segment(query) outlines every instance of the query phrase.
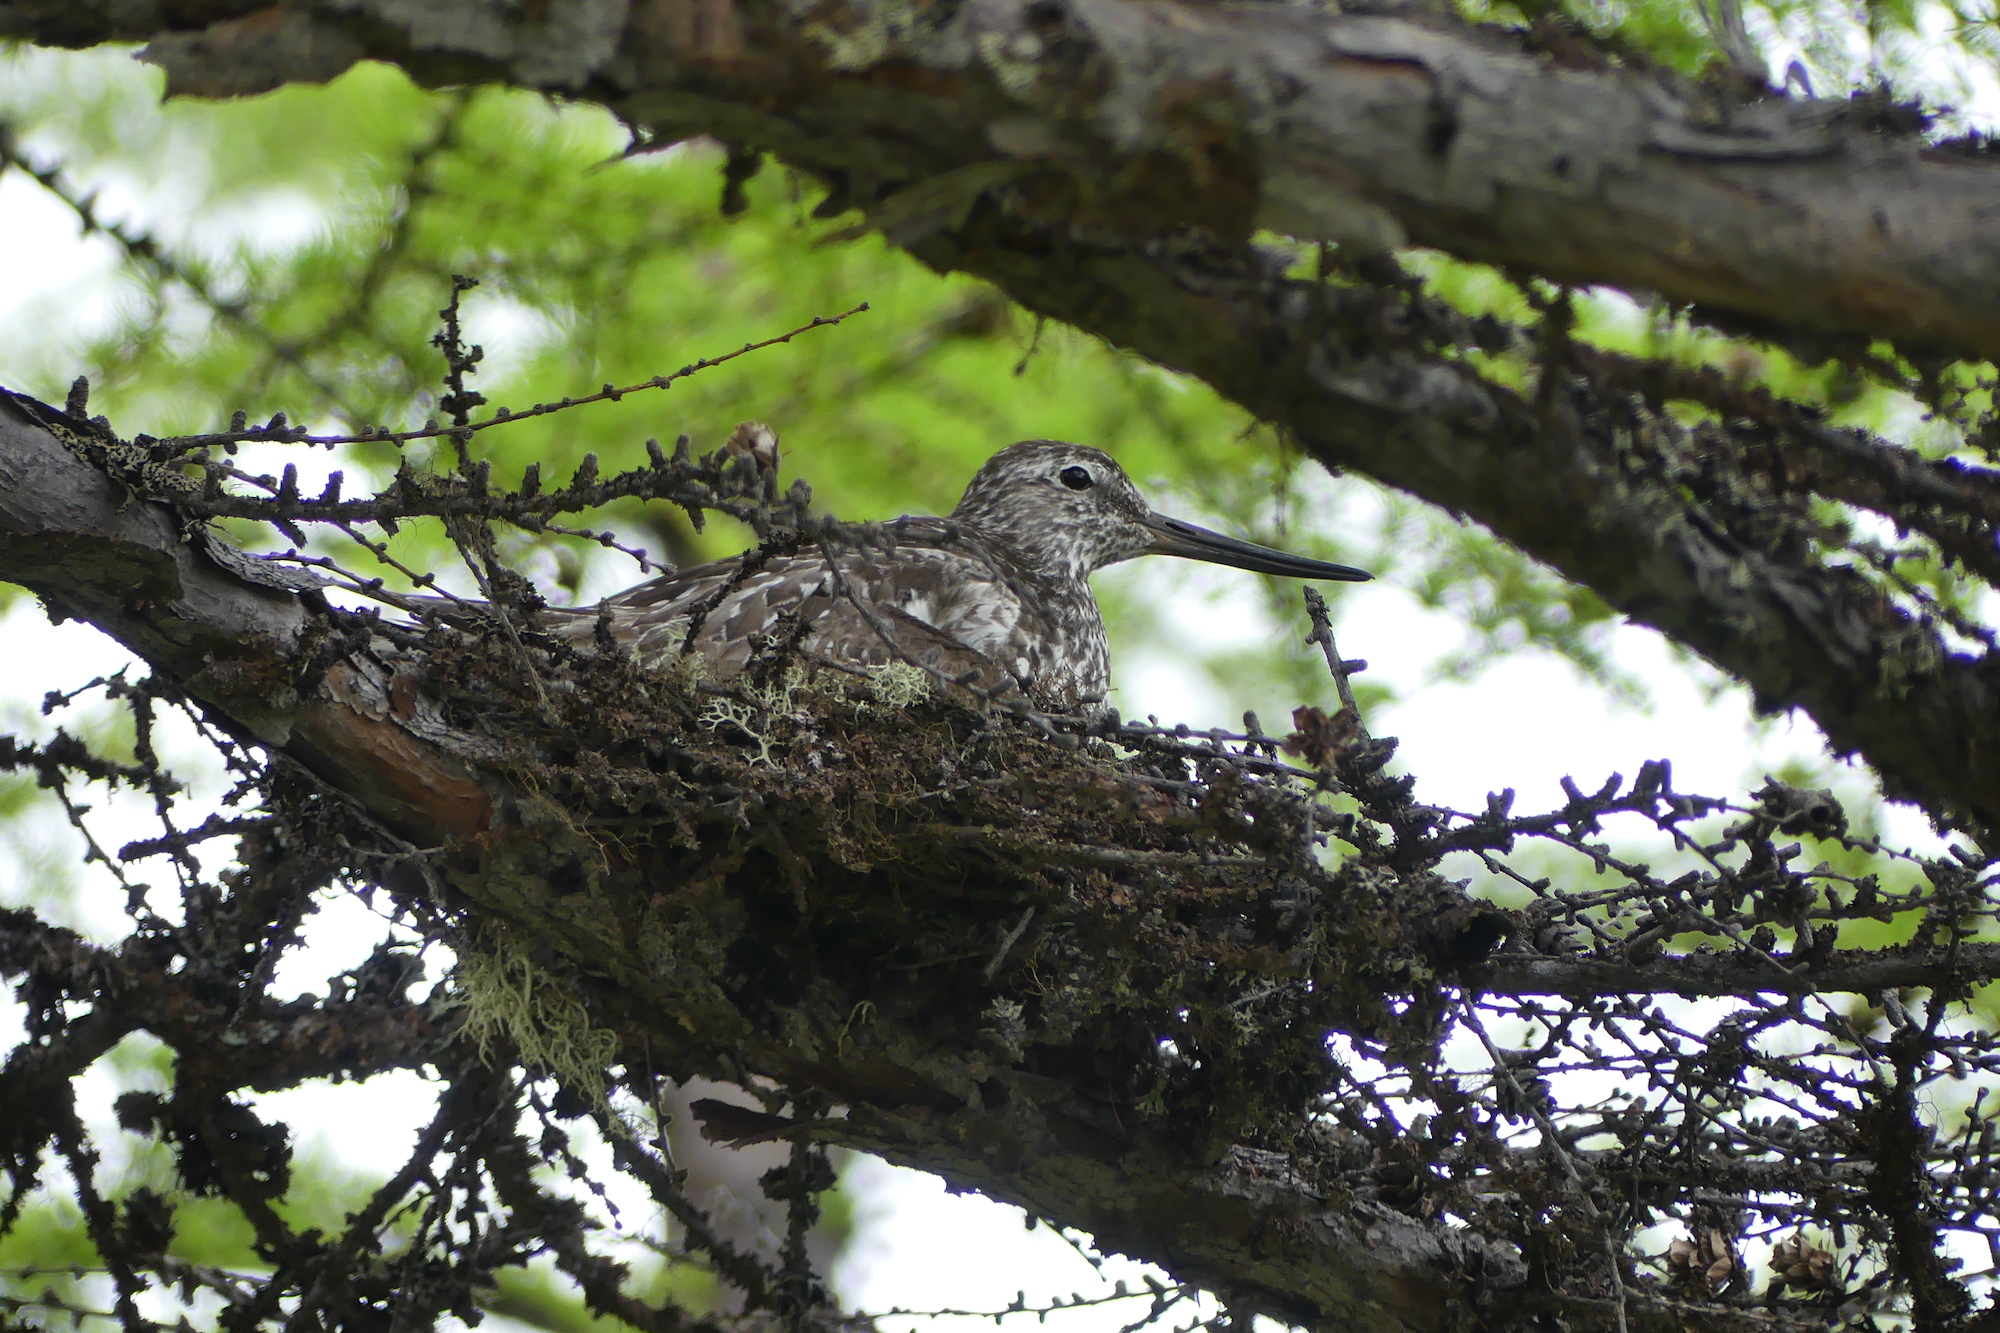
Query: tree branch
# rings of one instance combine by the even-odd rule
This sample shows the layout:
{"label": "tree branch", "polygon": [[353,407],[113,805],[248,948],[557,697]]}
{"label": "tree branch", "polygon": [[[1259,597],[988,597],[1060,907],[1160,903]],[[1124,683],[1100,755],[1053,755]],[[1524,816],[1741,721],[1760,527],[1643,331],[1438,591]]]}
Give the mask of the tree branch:
{"label": "tree branch", "polygon": [[0,5],[0,32],[60,46],[145,39],[172,92],[225,97],[329,77],[363,56],[394,61],[430,83],[487,79],[598,99],[669,138],[707,132],[821,175],[900,242],[934,230],[994,183],[1034,175],[1043,201],[1134,242],[1194,224],[1233,239],[1260,227],[1371,251],[1411,242],[1569,282],[1613,285],[1728,312],[1742,322],[1852,340],[1884,337],[1979,358],[2000,353],[2000,244],[1989,221],[2000,201],[2000,164],[1932,149],[1873,103],[1733,97],[1611,62],[1575,40],[1546,55],[1521,33],[1472,28],[1436,14],[1335,13],[1271,6],[1148,5],[1129,0],[987,0],[942,15],[906,0],[848,0],[805,17],[767,0],[724,4],[704,21],[692,0],[580,0],[503,16],[472,0],[411,6],[384,0],[271,8],[257,0],[200,5],[200,26],[154,6],[12,0]]}
{"label": "tree branch", "polygon": [[1630,963],[1602,958],[1503,956],[1477,968],[1467,977],[1470,983],[1492,993],[1587,998],[1625,994],[1675,994],[1688,997],[1776,994],[1851,993],[1872,996],[1884,990],[1919,987],[1948,989],[1970,977],[2000,975],[2000,944],[1961,944],[1955,957],[1943,958],[1935,950],[1921,947],[1833,952],[1822,958],[1790,961],[1790,967],[1778,966],[1754,955],[1739,953],[1677,956]]}

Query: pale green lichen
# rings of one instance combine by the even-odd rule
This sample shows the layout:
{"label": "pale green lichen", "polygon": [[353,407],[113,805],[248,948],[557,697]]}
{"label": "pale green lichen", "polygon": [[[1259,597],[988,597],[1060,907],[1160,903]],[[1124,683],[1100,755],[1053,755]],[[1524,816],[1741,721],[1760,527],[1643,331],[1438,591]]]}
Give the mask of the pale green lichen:
{"label": "pale green lichen", "polygon": [[803,674],[795,669],[788,669],[776,681],[764,686],[745,686],[739,692],[743,698],[717,697],[707,700],[697,717],[698,723],[711,730],[733,727],[743,732],[758,746],[758,753],[751,758],[750,763],[776,767],[777,761],[772,752],[774,738],[770,735],[772,719],[792,714],[800,705],[800,694],[808,686]]}
{"label": "pale green lichen", "polygon": [[1043,53],[1040,41],[1030,34],[1008,34],[982,31],[975,41],[980,59],[1003,89],[1017,98],[1025,98],[1034,89],[1042,74],[1040,59]]}
{"label": "pale green lichen", "polygon": [[934,690],[934,682],[929,673],[912,664],[898,661],[889,663],[871,673],[868,687],[875,700],[885,706],[897,709],[906,709],[930,697]]}
{"label": "pale green lichen", "polygon": [[1001,997],[990,1002],[981,1015],[985,1022],[979,1031],[982,1038],[994,1049],[1003,1055],[1010,1065],[1018,1064],[1024,1059],[1028,1033],[1024,1008],[1020,1003]]}
{"label": "pale green lichen", "polygon": [[590,1099],[613,1125],[624,1125],[605,1097],[605,1071],[617,1056],[619,1040],[613,1031],[593,1026],[588,1009],[575,997],[573,985],[540,966],[499,927],[482,930],[475,944],[461,951],[455,976],[459,1000],[467,1013],[458,1038],[474,1043],[483,1062],[493,1063],[496,1041],[510,1042],[522,1064],[555,1077],[559,1082]]}
{"label": "pale green lichen", "polygon": [[935,15],[925,6],[905,0],[847,0],[846,4],[828,5],[816,0],[791,0],[792,17],[806,37],[824,49],[828,65],[837,70],[850,71],[862,70],[896,57],[910,58],[929,39],[935,40],[937,29]]}

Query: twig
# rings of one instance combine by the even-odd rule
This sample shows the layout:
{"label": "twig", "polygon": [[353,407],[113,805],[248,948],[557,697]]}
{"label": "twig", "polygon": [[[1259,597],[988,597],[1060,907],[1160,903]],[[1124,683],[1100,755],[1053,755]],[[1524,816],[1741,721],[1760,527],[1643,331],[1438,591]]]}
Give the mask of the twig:
{"label": "twig", "polygon": [[1019,922],[1005,934],[997,951],[983,970],[983,979],[990,984],[1004,959],[1026,930],[1033,918],[1036,908],[1031,904],[1024,912]]}
{"label": "twig", "polygon": [[364,443],[386,443],[399,447],[415,440],[451,437],[458,433],[474,434],[503,425],[603,401],[619,401],[626,395],[653,389],[667,389],[675,382],[757,351],[788,342],[814,329],[833,326],[871,308],[865,301],[839,314],[819,317],[777,336],[745,344],[742,348],[693,362],[675,371],[622,387],[607,384],[599,391],[550,403],[538,403],[519,413],[500,408],[494,416],[462,426],[430,423],[419,429],[399,431],[366,431],[350,434],[314,435],[298,430],[244,429],[176,437],[174,442],[183,453],[209,446],[243,442],[266,441],[323,446]]}
{"label": "twig", "polygon": [[1313,629],[1304,642],[1318,645],[1322,650],[1343,708],[1351,712],[1362,737],[1366,738],[1368,734],[1349,682],[1349,674],[1366,668],[1366,660],[1342,660],[1332,634],[1328,609],[1323,596],[1315,589],[1307,585],[1302,591]]}

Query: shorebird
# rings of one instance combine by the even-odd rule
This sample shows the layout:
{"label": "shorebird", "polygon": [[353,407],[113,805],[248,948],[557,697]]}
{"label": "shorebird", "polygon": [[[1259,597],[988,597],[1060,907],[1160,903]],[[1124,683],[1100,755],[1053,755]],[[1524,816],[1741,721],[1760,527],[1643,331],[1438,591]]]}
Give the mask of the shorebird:
{"label": "shorebird", "polygon": [[1057,441],[1026,441],[1003,448],[978,471],[948,518],[903,517],[882,526],[892,545],[851,548],[828,557],[816,548],[757,562],[754,553],[670,573],[612,597],[595,615],[586,607],[558,613],[557,631],[580,640],[594,633],[600,618],[646,664],[663,664],[692,651],[717,676],[742,671],[756,655],[788,642],[807,661],[866,674],[901,660],[974,685],[990,697],[1019,691],[1038,706],[1069,710],[1102,707],[1109,689],[1109,654],[1104,624],[1087,579],[1095,570],[1145,554],[1167,554],[1274,575],[1344,581],[1369,580],[1366,571],[1291,555],[1154,513],[1114,458],[1098,449]]}

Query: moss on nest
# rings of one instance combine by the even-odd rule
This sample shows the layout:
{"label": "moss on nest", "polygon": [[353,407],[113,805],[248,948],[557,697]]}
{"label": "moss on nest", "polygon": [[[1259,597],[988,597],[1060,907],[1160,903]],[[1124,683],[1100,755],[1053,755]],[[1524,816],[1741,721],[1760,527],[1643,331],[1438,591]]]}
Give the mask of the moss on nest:
{"label": "moss on nest", "polygon": [[882,1100],[993,1111],[1043,1077],[1094,1068],[1110,1102],[1078,1109],[1107,1134],[1193,1135],[1215,1150],[1289,1120],[1337,1081],[1324,1040],[1329,1029],[1362,1034],[1413,1053],[1432,1041],[1439,980],[1425,954],[1434,919],[1463,898],[1457,887],[1376,847],[1330,867],[1321,845],[1332,817],[1310,785],[1216,747],[1045,735],[1005,715],[981,715],[936,696],[884,698],[884,682],[784,665],[720,681],[646,669],[621,656],[541,643],[547,713],[509,644],[454,629],[433,636],[425,682],[452,723],[477,739],[478,762],[515,793],[512,828],[496,832],[456,882],[489,911],[536,921],[533,955],[578,971],[566,987],[518,948],[476,965],[486,1032],[505,1032],[526,1058],[584,1089],[602,1087],[602,1067],[641,1048],[664,1071],[736,1076],[729,1053],[752,1041],[765,1067],[792,1068],[801,1080]]}

